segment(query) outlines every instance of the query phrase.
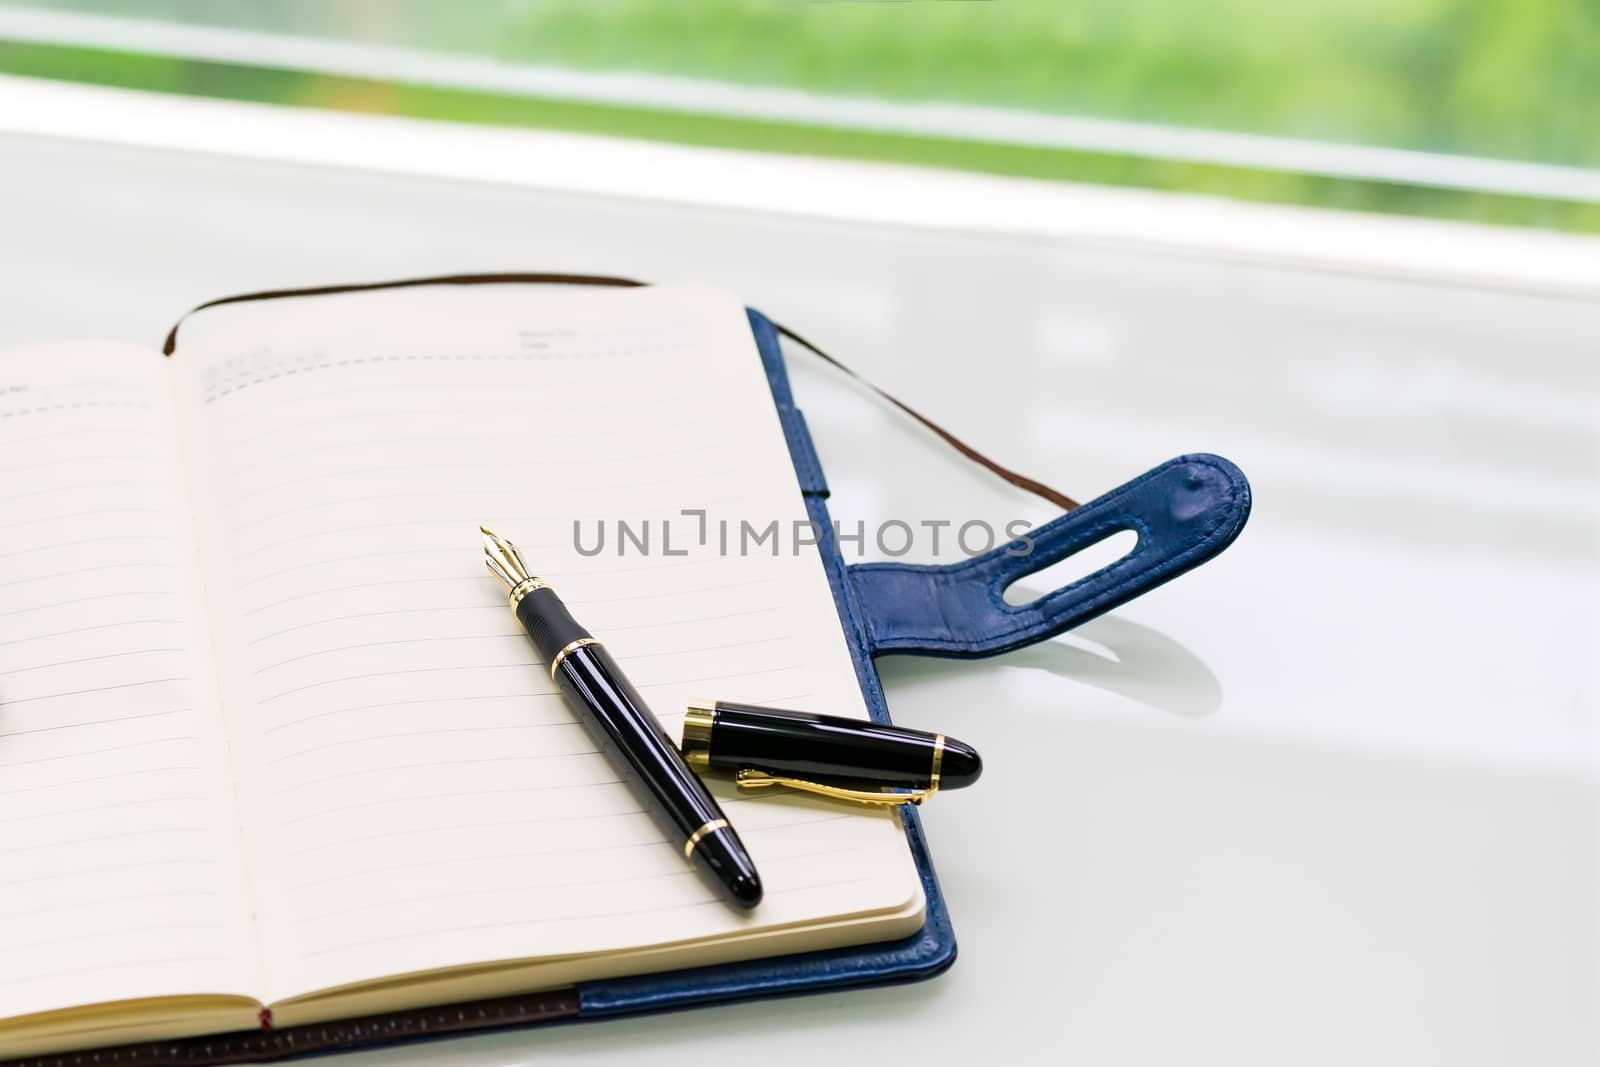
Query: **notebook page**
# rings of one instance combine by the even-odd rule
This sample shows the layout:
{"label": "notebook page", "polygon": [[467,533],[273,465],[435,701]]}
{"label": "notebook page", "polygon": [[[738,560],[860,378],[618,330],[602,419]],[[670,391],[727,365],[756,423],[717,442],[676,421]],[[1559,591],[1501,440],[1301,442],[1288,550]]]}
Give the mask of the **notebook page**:
{"label": "notebook page", "polygon": [[183,994],[251,994],[255,975],[225,750],[194,567],[194,553],[166,377],[156,352],[134,348],[52,345],[0,353],[0,960],[0,1017],[128,998]]}
{"label": "notebook page", "polygon": [[[718,523],[793,526],[805,509],[743,310],[730,298],[697,287],[602,293],[516,287],[432,289],[245,305],[205,312],[185,325],[174,369],[209,581],[232,588],[213,615],[237,749],[251,754],[243,779],[249,842],[273,999],[374,977],[492,960],[598,952],[920,906],[920,885],[895,817],[790,799],[721,796],[764,877],[767,898],[753,914],[738,914],[703,885],[642,811],[560,698],[481,562],[479,522],[513,539],[592,632],[606,642],[674,736],[686,701],[697,696],[865,713],[824,571],[814,548],[721,552]],[[669,556],[658,523],[649,554],[617,552],[616,520],[674,520]],[[573,522],[587,551],[606,522],[609,541],[598,555],[578,551]],[[698,521],[681,510],[704,509],[708,543],[698,544]]]}

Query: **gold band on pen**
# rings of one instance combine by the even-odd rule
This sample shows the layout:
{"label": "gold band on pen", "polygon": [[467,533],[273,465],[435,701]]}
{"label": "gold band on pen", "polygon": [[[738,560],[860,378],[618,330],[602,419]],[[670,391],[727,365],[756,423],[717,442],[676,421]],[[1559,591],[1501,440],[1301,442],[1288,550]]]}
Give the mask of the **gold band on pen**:
{"label": "gold band on pen", "polygon": [[550,668],[550,677],[554,682],[558,667],[569,654],[581,648],[598,643],[598,641],[590,636],[572,641],[560,650],[553,659]]}
{"label": "gold band on pen", "polygon": [[514,609],[519,605],[521,600],[530,593],[538,589],[549,588],[549,584],[539,577],[529,577],[520,581],[508,591],[509,604]]}
{"label": "gold band on pen", "polygon": [[946,745],[946,739],[944,734],[938,733],[935,739],[930,778],[930,782],[924,798],[930,797],[936,793],[939,787],[942,762]]}
{"label": "gold band on pen", "polygon": [[715,819],[707,822],[692,833],[685,842],[684,853],[686,859],[691,858],[695,848],[702,838],[720,829],[728,828],[729,824],[726,819]]}
{"label": "gold band on pen", "polygon": [[687,760],[696,757],[708,757],[711,744],[711,736],[716,722],[717,706],[715,702],[695,701],[688,703],[681,735],[681,748]]}

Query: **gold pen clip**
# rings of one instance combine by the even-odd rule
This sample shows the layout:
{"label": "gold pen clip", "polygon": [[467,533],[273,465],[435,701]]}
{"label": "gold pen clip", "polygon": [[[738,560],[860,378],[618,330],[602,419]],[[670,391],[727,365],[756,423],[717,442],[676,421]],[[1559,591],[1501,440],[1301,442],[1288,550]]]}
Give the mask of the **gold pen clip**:
{"label": "gold pen clip", "polygon": [[878,790],[855,790],[797,778],[778,776],[752,768],[737,771],[736,781],[741,789],[759,789],[775,786],[783,786],[835,799],[875,806],[897,806],[907,803],[918,805],[935,793],[935,788],[897,792]]}

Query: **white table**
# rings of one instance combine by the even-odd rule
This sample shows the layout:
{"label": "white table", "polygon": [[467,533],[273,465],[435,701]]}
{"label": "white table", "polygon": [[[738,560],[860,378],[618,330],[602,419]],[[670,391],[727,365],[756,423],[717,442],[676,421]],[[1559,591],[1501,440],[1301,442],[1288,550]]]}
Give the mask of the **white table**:
{"label": "white table", "polygon": [[[570,269],[711,280],[732,288],[1003,460],[1087,499],[1181,451],[1220,451],[1252,476],[1257,510],[1238,544],[1203,570],[1048,645],[982,662],[882,660],[895,718],[973,741],[988,763],[981,785],[932,804],[925,820],[962,949],[954,970],[930,983],[451,1041],[349,1056],[341,1064],[528,1064],[581,1054],[589,1064],[1046,1062],[1106,1065],[1592,1064],[1597,1031],[1596,697],[1600,417],[1600,241],[1076,187],[169,99],[0,78],[0,344],[79,334],[158,343],[173,316],[203,298],[256,288],[465,270]],[[796,352],[791,367],[843,519],[1050,518],[1049,509],[994,483]]]}

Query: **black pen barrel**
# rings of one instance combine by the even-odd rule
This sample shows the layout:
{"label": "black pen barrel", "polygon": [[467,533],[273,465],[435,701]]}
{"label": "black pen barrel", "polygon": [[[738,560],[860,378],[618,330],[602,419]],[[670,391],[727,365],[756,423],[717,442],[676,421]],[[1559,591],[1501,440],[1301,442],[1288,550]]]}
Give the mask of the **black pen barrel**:
{"label": "black pen barrel", "polygon": [[892,788],[960,788],[978,780],[982,762],[973,747],[944,735],[850,718],[719,701],[714,704],[692,706],[685,726],[684,747],[692,759],[727,773],[749,768],[823,782],[859,781]]}
{"label": "black pen barrel", "polygon": [[516,613],[550,668],[551,677],[644,808],[654,816],[669,840],[679,845],[694,864],[737,903],[750,908],[760,901],[763,890],[752,860],[714,798],[689,766],[609,652],[574,620],[554,592],[543,587],[527,593],[516,606]]}

